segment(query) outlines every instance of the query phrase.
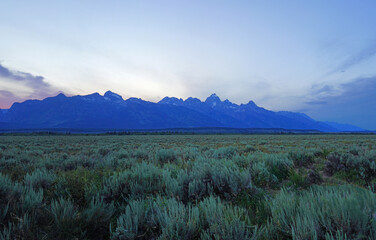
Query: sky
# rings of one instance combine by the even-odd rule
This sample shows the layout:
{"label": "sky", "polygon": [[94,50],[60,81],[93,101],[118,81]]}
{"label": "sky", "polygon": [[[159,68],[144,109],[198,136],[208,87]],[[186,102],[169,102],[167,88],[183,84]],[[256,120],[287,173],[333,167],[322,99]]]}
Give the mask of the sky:
{"label": "sky", "polygon": [[1,0],[0,5],[0,108],[7,109],[15,102],[21,102],[27,99],[42,99],[62,92],[68,95],[82,95],[98,92],[102,94],[108,90],[118,93],[125,98],[136,97],[155,102],[166,96],[184,98],[197,97],[203,100],[212,93],[216,93],[222,100],[227,99],[238,104],[253,100],[258,105],[274,111],[282,110],[303,112],[317,120],[352,124],[371,130],[376,130],[376,2],[370,0],[260,1],[224,1],[220,0],[162,1],[111,1],[81,0],[49,1]]}

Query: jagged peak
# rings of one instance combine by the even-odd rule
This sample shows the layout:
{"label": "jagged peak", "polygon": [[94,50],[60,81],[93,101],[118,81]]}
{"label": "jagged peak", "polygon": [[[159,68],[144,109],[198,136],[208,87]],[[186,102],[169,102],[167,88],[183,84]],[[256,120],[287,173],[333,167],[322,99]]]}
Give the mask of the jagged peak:
{"label": "jagged peak", "polygon": [[112,100],[110,99],[119,100],[123,100],[122,96],[120,96],[120,95],[113,92],[109,90],[110,91],[107,91],[104,95],[104,97],[109,99]]}
{"label": "jagged peak", "polygon": [[164,104],[166,104],[179,105],[183,103],[184,102],[182,98],[170,97],[167,96],[165,97],[157,103]]}
{"label": "jagged peak", "polygon": [[62,97],[66,98],[66,95],[63,93],[58,93],[60,94],[56,95],[56,97]]}
{"label": "jagged peak", "polygon": [[232,102],[227,99],[223,101],[224,106],[232,108],[238,107],[240,106]]}
{"label": "jagged peak", "polygon": [[197,102],[202,103],[202,101],[201,100],[197,98],[190,97],[186,99],[185,102]]}
{"label": "jagged peak", "polygon": [[222,102],[225,103],[227,105],[238,105],[234,103],[227,99]]}
{"label": "jagged peak", "polygon": [[215,94],[217,93],[214,93],[212,94],[204,101],[208,103],[221,102],[220,98]]}
{"label": "jagged peak", "polygon": [[97,92],[94,93],[86,95],[83,95],[83,97],[101,97],[101,95]]}
{"label": "jagged peak", "polygon": [[245,105],[252,107],[258,107],[255,103],[255,102],[251,100]]}
{"label": "jagged peak", "polygon": [[97,92],[94,93],[82,96],[81,95],[75,96],[73,97],[77,97],[83,100],[83,101],[90,102],[98,102],[103,100],[103,97]]}
{"label": "jagged peak", "polygon": [[141,99],[142,98],[131,97],[126,100],[124,101],[127,102],[135,103],[139,103],[148,102]]}

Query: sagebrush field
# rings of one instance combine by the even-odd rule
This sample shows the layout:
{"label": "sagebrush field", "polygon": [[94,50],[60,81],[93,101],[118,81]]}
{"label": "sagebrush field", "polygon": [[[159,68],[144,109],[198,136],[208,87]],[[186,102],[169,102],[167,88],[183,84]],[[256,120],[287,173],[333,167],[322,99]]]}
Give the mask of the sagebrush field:
{"label": "sagebrush field", "polygon": [[5,135],[0,137],[0,239],[229,239],[376,239],[376,135],[120,135],[97,135],[17,136]]}

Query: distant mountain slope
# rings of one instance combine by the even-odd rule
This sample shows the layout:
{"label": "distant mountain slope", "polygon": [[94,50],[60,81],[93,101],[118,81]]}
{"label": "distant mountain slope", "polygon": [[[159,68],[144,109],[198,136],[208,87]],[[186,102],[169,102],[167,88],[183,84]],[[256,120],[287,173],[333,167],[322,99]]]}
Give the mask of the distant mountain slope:
{"label": "distant mountain slope", "polygon": [[349,131],[353,132],[355,131],[359,132],[357,131],[366,131],[365,129],[349,124],[344,124],[333,122],[325,121],[324,123],[334,128],[339,129],[342,131]]}
{"label": "distant mountain slope", "polygon": [[118,94],[108,91],[102,96],[98,93],[82,96],[67,97],[62,94],[42,100],[28,100],[22,103],[14,103],[8,111],[0,111],[0,128],[95,128],[118,129],[154,129],[177,128],[217,127],[244,128],[276,128],[306,130],[317,130],[327,132],[342,131],[342,127],[349,127],[341,125],[329,124],[316,121],[302,113],[284,112],[273,112],[260,107],[251,101],[246,104],[237,105],[228,100],[222,101],[214,93],[203,102],[196,98],[181,99],[166,97],[157,103],[150,102],[135,98],[124,99]]}
{"label": "distant mountain slope", "polygon": [[6,110],[0,109],[0,122],[2,122],[4,118],[7,111]]}
{"label": "distant mountain slope", "polygon": [[90,95],[67,97],[61,94],[55,97],[47,98],[41,101],[37,100],[29,100],[22,103],[15,103],[9,110],[3,119],[4,122],[11,123],[17,127],[28,128],[119,128],[140,129],[157,128],[211,126],[220,126],[221,124],[216,120],[192,110],[186,108],[156,104],[139,99],[133,98],[124,101],[121,97],[111,92],[107,92],[104,96],[95,93]]}
{"label": "distant mountain slope", "polygon": [[158,103],[161,104],[179,106],[183,106],[209,116],[213,117],[222,123],[227,127],[242,128],[274,128],[297,129],[313,129],[327,132],[338,131],[337,129],[323,123],[315,121],[304,114],[289,112],[276,112],[270,111],[258,106],[252,101],[246,104],[239,105],[232,103],[228,100],[222,101],[220,99],[216,94],[213,94],[203,102],[196,98],[189,98],[184,101],[181,99],[165,97]]}

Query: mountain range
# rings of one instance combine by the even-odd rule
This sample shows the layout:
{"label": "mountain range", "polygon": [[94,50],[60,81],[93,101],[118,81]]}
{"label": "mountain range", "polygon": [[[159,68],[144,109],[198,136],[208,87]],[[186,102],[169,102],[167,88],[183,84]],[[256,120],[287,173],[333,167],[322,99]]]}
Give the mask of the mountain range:
{"label": "mountain range", "polygon": [[79,95],[70,97],[60,94],[54,97],[49,97],[42,100],[28,100],[21,103],[15,103],[8,109],[0,111],[0,129],[32,129],[55,128],[76,128],[87,129],[92,128],[101,129],[160,129],[214,127],[237,128],[275,128],[305,130],[316,130],[324,132],[357,131],[365,130],[352,125],[317,121],[302,113],[282,111],[277,112],[268,110],[258,106],[252,101],[245,104],[235,104],[226,99],[222,101],[216,94],[212,94],[204,101],[190,97],[185,100],[167,96],[157,103],[146,101],[139,98],[130,98],[125,100],[119,95],[108,90],[103,96],[97,93],[83,96]]}

